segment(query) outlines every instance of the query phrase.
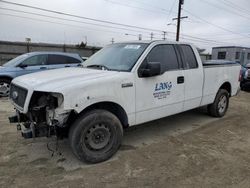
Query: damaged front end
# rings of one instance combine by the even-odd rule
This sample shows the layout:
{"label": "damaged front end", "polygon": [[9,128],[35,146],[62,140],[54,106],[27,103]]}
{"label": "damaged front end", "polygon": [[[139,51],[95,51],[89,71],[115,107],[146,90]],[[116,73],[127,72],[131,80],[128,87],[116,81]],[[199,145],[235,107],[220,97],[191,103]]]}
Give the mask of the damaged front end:
{"label": "damaged front end", "polygon": [[18,110],[16,110],[16,115],[12,117],[8,117],[11,123],[18,123],[17,129],[21,130],[23,138],[48,137],[53,135],[60,136],[64,136],[67,131],[67,121],[69,117],[71,110],[63,110],[63,95],[59,93],[55,93],[41,92],[35,91],[33,94],[29,103],[28,112],[24,114]]}

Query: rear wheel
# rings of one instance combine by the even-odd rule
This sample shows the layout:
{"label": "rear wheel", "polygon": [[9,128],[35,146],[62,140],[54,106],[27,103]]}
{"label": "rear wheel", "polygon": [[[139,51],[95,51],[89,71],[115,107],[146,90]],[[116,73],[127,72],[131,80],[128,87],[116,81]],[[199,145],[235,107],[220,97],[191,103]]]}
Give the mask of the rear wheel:
{"label": "rear wheel", "polygon": [[226,114],[229,104],[229,95],[228,91],[224,89],[220,89],[217,94],[215,100],[213,104],[208,105],[208,112],[211,116],[218,117],[222,117]]}
{"label": "rear wheel", "polygon": [[122,126],[118,118],[113,114],[105,110],[94,110],[78,118],[70,129],[69,137],[69,141],[73,152],[80,160],[85,161],[91,163],[96,163],[104,161],[108,159],[117,152],[120,146],[122,141],[123,131]]}
{"label": "rear wheel", "polygon": [[10,90],[10,86],[11,80],[4,78],[0,78],[0,97],[8,97],[9,95]]}

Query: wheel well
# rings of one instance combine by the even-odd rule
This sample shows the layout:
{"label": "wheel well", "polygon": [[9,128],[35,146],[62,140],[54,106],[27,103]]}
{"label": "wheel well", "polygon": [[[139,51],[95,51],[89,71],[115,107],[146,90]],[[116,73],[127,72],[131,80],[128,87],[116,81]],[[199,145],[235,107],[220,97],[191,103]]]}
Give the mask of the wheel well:
{"label": "wheel well", "polygon": [[91,105],[84,109],[81,113],[77,114],[74,112],[70,114],[69,121],[74,120],[78,117],[77,116],[81,115],[89,111],[96,109],[101,109],[106,110],[112,113],[117,116],[117,117],[120,121],[123,127],[126,128],[128,127],[128,119],[127,115],[125,111],[121,106],[116,103],[110,102],[99,102],[101,103],[96,103]]}
{"label": "wheel well", "polygon": [[13,78],[6,76],[0,76],[0,79],[6,79],[11,81]]}
{"label": "wheel well", "polygon": [[230,97],[231,95],[231,84],[229,82],[225,82],[220,88],[220,89],[224,89],[228,91]]}

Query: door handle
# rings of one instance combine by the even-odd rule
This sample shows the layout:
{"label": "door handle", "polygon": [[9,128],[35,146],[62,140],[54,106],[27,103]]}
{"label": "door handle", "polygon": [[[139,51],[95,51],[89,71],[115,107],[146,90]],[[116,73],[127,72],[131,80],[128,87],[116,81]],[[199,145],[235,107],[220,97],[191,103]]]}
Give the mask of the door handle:
{"label": "door handle", "polygon": [[43,69],[47,69],[47,67],[40,67],[40,69],[45,70]]}
{"label": "door handle", "polygon": [[184,76],[181,76],[177,77],[177,84],[181,84],[184,83]]}
{"label": "door handle", "polygon": [[68,65],[64,66],[67,67],[71,67]]}

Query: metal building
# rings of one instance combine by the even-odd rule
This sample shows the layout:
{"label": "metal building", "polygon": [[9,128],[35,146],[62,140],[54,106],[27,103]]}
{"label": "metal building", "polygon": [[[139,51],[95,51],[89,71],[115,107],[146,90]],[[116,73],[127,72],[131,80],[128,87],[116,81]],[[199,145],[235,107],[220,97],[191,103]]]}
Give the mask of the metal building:
{"label": "metal building", "polygon": [[250,48],[237,46],[222,46],[220,47],[213,47],[212,50],[212,58],[213,60],[216,59],[235,61],[240,62],[240,64],[245,64],[250,63]]}

